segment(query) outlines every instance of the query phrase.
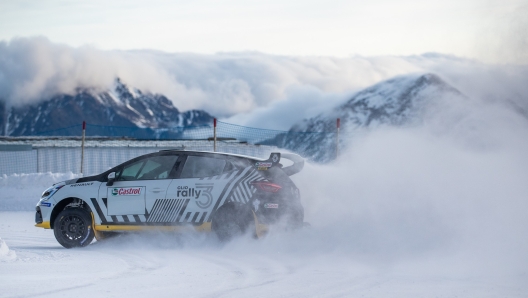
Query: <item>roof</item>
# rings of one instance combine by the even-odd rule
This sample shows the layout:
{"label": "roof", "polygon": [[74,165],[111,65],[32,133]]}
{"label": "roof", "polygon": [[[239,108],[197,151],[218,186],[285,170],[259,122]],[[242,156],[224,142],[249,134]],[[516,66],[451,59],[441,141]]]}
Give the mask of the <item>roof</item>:
{"label": "roof", "polygon": [[235,154],[231,153],[219,152],[206,151],[192,150],[172,149],[164,149],[159,151],[160,152],[171,151],[178,152],[187,153],[191,152],[196,153],[217,154],[220,155],[230,156],[242,158],[251,159],[262,161],[267,160],[262,158],[247,155]]}

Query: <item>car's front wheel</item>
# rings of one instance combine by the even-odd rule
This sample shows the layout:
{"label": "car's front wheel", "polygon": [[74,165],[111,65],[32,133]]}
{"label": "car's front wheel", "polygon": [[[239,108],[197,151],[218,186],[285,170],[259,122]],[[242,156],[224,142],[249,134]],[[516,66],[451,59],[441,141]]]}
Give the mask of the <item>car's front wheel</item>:
{"label": "car's front wheel", "polygon": [[89,245],[92,241],[94,237],[94,232],[92,228],[92,218],[89,212],[81,208],[66,208],[60,212],[54,222],[54,234],[56,239],[62,246],[66,248],[83,247]]}

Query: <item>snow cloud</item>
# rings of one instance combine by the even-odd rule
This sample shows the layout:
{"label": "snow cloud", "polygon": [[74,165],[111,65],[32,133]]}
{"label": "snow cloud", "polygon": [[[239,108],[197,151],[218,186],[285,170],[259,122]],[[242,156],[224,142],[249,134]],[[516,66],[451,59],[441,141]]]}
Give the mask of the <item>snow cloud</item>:
{"label": "snow cloud", "polygon": [[[469,101],[456,107],[444,106],[421,126],[402,128],[379,128],[360,137],[332,163],[327,165],[308,165],[302,172],[292,177],[301,190],[305,208],[306,220],[312,223],[312,231],[290,241],[281,237],[274,245],[284,245],[283,249],[291,253],[333,251],[378,266],[385,272],[402,275],[408,274],[446,276],[453,278],[480,276],[508,278],[525,274],[528,263],[526,253],[528,242],[524,236],[528,233],[527,200],[528,159],[525,153],[528,149],[528,141],[522,137],[528,133],[528,123],[522,115],[498,103],[483,104],[475,101]],[[449,119],[459,118],[449,124],[434,118]],[[265,246],[262,250],[275,250]]]}
{"label": "snow cloud", "polygon": [[366,57],[357,56],[346,58],[278,56],[252,52],[224,53],[209,55],[182,53],[173,54],[147,50],[135,51],[103,51],[90,46],[74,48],[66,45],[54,43],[43,37],[17,38],[7,41],[0,42],[0,99],[12,105],[20,105],[46,99],[58,93],[72,94],[79,88],[92,88],[100,91],[110,89],[116,76],[130,86],[146,92],[165,94],[180,110],[201,109],[233,123],[265,128],[286,130],[294,123],[346,100],[356,91],[397,75],[421,72],[434,72],[467,95],[493,101],[506,101],[515,105],[518,110],[528,114],[527,93],[528,67],[516,65],[491,65],[471,60],[436,54],[404,57],[392,56]]}

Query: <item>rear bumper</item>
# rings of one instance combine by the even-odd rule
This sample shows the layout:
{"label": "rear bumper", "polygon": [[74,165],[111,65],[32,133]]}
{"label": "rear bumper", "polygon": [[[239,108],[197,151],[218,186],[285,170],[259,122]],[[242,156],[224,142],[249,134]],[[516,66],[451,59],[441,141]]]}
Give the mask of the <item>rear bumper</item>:
{"label": "rear bumper", "polygon": [[302,226],[304,219],[304,209],[299,203],[299,205],[275,203],[263,203],[261,208],[258,209],[255,213],[259,223],[261,224],[268,225],[285,224],[285,225],[293,228]]}

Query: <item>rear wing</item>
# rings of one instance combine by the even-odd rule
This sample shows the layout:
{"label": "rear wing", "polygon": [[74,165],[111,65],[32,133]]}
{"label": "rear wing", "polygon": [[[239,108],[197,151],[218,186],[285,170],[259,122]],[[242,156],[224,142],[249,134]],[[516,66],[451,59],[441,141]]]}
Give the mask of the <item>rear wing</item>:
{"label": "rear wing", "polygon": [[292,166],[284,167],[281,169],[289,176],[293,175],[299,172],[303,169],[304,165],[304,159],[298,155],[289,153],[282,153],[275,152],[270,154],[270,156],[268,160],[256,162],[255,166],[256,166],[258,170],[267,170],[272,167],[277,166],[282,158],[287,159],[293,162]]}
{"label": "rear wing", "polygon": [[299,172],[303,169],[304,165],[304,159],[298,155],[289,153],[284,153],[281,157],[289,160],[293,162],[294,163],[290,166],[282,168],[283,171],[289,176],[293,175]]}

